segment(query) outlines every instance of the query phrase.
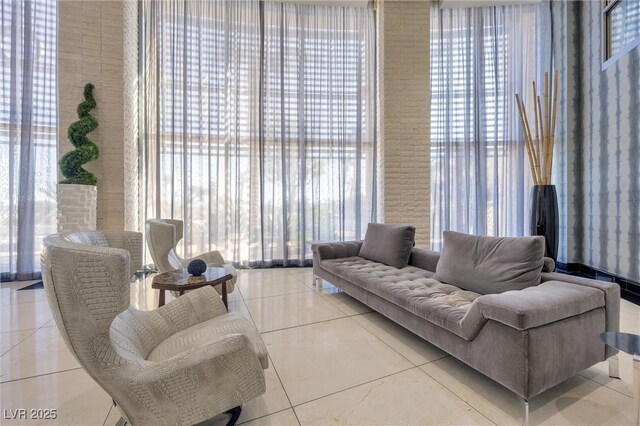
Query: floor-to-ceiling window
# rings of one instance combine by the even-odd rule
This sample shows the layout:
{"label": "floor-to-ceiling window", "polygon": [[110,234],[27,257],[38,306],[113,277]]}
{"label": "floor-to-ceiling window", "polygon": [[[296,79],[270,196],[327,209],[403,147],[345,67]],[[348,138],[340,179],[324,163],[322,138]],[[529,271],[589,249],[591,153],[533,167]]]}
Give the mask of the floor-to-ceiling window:
{"label": "floor-to-ceiling window", "polygon": [[524,146],[514,95],[518,92],[528,106],[532,98],[532,80],[542,81],[543,71],[550,71],[549,5],[543,3],[479,8],[435,9],[431,10],[430,67],[431,105],[431,199],[432,248],[440,249],[442,231],[449,230],[485,235],[508,236],[525,235],[528,223],[528,201],[531,178],[526,168]]}
{"label": "floor-to-ceiling window", "polygon": [[2,280],[27,279],[38,278],[40,269],[39,260],[43,236],[55,231],[56,226],[57,128],[57,5],[55,0],[2,0],[0,4],[0,73],[0,276]]}
{"label": "floor-to-ceiling window", "polygon": [[218,248],[226,259],[248,266],[299,265],[311,262],[309,240],[361,239],[368,223],[376,218],[375,22],[373,9],[357,7],[337,7],[254,1],[179,1],[146,1],[141,4],[140,51],[140,115],[142,220],[155,217],[184,219],[186,256]]}

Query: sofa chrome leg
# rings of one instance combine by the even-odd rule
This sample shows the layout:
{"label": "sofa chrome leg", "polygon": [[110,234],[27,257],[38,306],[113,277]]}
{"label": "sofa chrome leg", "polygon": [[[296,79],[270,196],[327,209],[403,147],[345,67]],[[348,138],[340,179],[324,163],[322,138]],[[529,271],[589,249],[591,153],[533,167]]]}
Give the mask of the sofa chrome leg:
{"label": "sofa chrome leg", "polygon": [[608,359],[609,375],[609,377],[617,379],[620,379],[619,366],[619,360],[618,355],[614,355]]}
{"label": "sofa chrome leg", "polygon": [[523,398],[519,398],[522,400],[523,404],[523,426],[529,426],[530,424],[530,412],[529,401]]}
{"label": "sofa chrome leg", "polygon": [[313,277],[313,281],[312,279],[313,285],[313,286],[317,286],[319,284],[320,280],[320,278],[316,275],[314,273]]}

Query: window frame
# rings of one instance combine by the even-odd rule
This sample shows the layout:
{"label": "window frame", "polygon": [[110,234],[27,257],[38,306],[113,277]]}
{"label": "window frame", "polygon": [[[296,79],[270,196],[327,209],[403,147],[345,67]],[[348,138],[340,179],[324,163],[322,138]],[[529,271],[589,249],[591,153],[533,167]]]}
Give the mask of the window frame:
{"label": "window frame", "polygon": [[637,46],[640,46],[640,35],[629,41],[624,45],[614,54],[610,54],[611,29],[607,18],[608,18],[612,10],[621,3],[621,0],[602,0],[601,25],[601,43],[602,65],[602,71],[604,71]]}

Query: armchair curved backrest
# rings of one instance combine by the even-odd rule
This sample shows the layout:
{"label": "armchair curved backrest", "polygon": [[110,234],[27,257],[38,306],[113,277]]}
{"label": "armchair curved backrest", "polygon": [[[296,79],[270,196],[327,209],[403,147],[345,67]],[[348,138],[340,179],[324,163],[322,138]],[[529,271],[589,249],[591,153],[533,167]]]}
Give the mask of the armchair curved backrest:
{"label": "armchair curved backrest", "polygon": [[183,221],[172,219],[150,219],[146,221],[146,229],[147,243],[151,257],[155,265],[159,272],[166,272],[184,267],[184,259],[177,254],[176,247],[179,242],[183,237]]}
{"label": "armchair curved backrest", "polygon": [[141,267],[142,234],[133,232],[110,232],[90,231],[48,235],[43,242],[44,248],[41,259],[43,282],[54,320],[67,346],[81,366],[112,396],[117,393],[112,372],[112,367],[127,363],[112,346],[110,340],[110,327],[116,317],[128,309],[130,304],[130,276]]}
{"label": "armchair curved backrest", "polygon": [[43,280],[53,317],[65,341],[80,364],[92,368],[88,360],[95,341],[109,336],[109,328],[115,317],[127,309],[130,302],[130,278],[141,266],[141,257],[142,238],[141,234],[132,232],[97,232],[93,231],[50,235],[44,238],[44,250],[42,256],[42,268]]}
{"label": "armchair curved backrest", "polygon": [[[130,276],[141,266],[142,250],[142,234],[133,232],[112,232],[88,231],[46,236],[41,260],[43,280],[50,308],[57,326],[67,346],[83,369],[113,398],[124,417],[132,424],[195,424],[240,405],[265,392],[263,368],[268,366],[265,348],[253,324],[238,314],[228,313],[215,290],[209,286],[195,290],[154,311],[142,311],[130,306]],[[207,330],[205,338],[200,330]]]}

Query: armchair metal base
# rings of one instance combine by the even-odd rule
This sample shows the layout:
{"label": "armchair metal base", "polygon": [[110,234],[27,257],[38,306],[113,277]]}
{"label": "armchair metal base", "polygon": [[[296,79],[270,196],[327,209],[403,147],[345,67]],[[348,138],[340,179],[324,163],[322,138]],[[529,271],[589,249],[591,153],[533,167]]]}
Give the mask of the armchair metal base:
{"label": "armchair metal base", "polygon": [[[229,419],[225,426],[235,426],[241,414],[242,410],[242,406],[237,406],[225,412],[224,415],[228,415]],[[204,426],[213,425],[218,422],[213,421],[222,415],[218,415],[218,416],[198,424],[197,426]],[[117,422],[115,426],[127,426],[128,422],[122,416]],[[116,406],[115,400],[113,405]]]}
{"label": "armchair metal base", "polygon": [[225,426],[235,426],[241,414],[242,410],[242,406],[237,406],[227,411],[212,418],[199,423],[194,426],[213,426],[217,424],[220,424],[221,416],[226,416],[230,417]]}
{"label": "armchair metal base", "polygon": [[234,426],[236,423],[241,414],[242,408],[241,406],[238,406],[228,411],[224,414],[229,414],[230,418],[226,426]]}

